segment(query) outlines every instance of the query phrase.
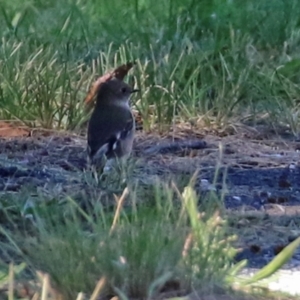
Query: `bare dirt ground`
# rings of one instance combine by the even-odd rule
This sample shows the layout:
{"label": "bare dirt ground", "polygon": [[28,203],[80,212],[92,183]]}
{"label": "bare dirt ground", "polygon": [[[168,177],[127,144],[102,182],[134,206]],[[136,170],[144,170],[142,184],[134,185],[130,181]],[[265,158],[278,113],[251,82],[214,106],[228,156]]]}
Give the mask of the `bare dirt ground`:
{"label": "bare dirt ground", "polygon": [[[300,231],[300,172],[299,158],[300,142],[288,136],[282,137],[268,131],[247,130],[240,134],[223,136],[211,134],[196,133],[191,130],[181,130],[179,134],[171,133],[163,137],[155,134],[145,134],[138,131],[132,157],[138,159],[132,176],[145,184],[157,178],[164,180],[170,176],[181,178],[189,178],[199,169],[196,186],[199,192],[205,194],[209,190],[214,188],[217,194],[224,197],[224,201],[232,229],[239,237],[238,244],[243,250],[236,259],[249,258],[249,267],[261,267],[269,261],[289,242],[299,235]],[[101,188],[96,189],[88,183],[85,176],[86,171],[85,137],[72,134],[42,131],[31,131],[30,136],[28,130],[7,128],[2,123],[0,133],[0,190],[2,195],[17,194],[29,188],[58,196],[67,194],[77,200],[90,194],[103,193]],[[297,252],[286,268],[300,268],[300,252]],[[194,145],[194,149],[179,147],[184,141]],[[217,167],[219,171],[215,183],[212,187]]]}

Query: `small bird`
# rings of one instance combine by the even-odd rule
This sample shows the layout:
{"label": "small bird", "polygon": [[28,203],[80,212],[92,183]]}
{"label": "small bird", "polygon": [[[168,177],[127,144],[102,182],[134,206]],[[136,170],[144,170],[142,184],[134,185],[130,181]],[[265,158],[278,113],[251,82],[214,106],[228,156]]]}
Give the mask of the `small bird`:
{"label": "small bird", "polygon": [[129,105],[130,95],[138,90],[132,88],[127,84],[118,78],[114,78],[101,84],[97,92],[96,105],[89,121],[88,128],[87,146],[88,158],[92,165],[96,165],[100,164],[102,168],[104,167],[106,160],[125,159],[131,154],[135,131],[135,123],[133,115]]}

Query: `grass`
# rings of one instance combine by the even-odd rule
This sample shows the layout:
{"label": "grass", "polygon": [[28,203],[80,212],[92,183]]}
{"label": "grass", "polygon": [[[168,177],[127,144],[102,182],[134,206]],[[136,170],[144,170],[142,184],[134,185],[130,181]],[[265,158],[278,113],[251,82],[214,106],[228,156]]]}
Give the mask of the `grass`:
{"label": "grass", "polygon": [[[129,191],[119,198],[114,210],[110,212],[94,200],[85,212],[71,199],[60,206],[56,205],[48,206],[46,201],[31,207],[31,218],[26,221],[29,211],[22,216],[23,222],[22,228],[14,229],[15,220],[7,221],[8,230],[2,228],[2,232],[10,242],[9,251],[22,261],[26,261],[32,274],[37,270],[48,273],[57,292],[63,295],[65,299],[75,299],[78,292],[83,292],[90,296],[99,278],[106,278],[106,288],[101,294],[106,297],[115,294],[140,299],[156,297],[162,290],[173,292],[183,293],[191,292],[194,288],[211,292],[215,285],[221,287],[225,286],[225,280],[234,268],[231,261],[236,252],[231,245],[232,237],[227,237],[224,222],[218,214],[210,215],[198,215],[196,203],[197,197],[191,188],[186,188],[181,200],[181,208],[176,203],[174,196],[175,191],[166,185],[155,192],[154,203],[147,206],[135,203],[136,191]],[[131,204],[129,208],[123,208],[125,199]],[[2,245],[3,249],[8,249],[5,241]],[[196,266],[202,266],[207,272],[204,272]]]}
{"label": "grass", "polygon": [[[159,188],[155,187],[155,195],[151,204],[138,204],[135,199],[136,191],[126,188],[123,193],[117,200],[113,210],[105,208],[98,199],[94,199],[84,211],[80,205],[71,199],[66,199],[59,205],[45,201],[36,202],[29,208],[21,210],[23,200],[14,198],[8,211],[14,206],[14,214],[10,211],[4,227],[0,227],[2,238],[1,246],[2,258],[6,252],[6,260],[26,262],[27,275],[24,274],[24,265],[15,266],[15,271],[17,275],[23,271],[23,276],[12,279],[12,264],[8,275],[4,276],[0,282],[2,289],[9,282],[15,281],[20,284],[14,286],[10,292],[14,296],[20,295],[26,285],[26,299],[38,297],[40,289],[48,289],[52,296],[37,299],[75,299],[82,292],[89,299],[97,299],[92,296],[98,286],[98,295],[107,298],[115,295],[124,299],[151,299],[159,297],[166,298],[194,293],[195,291],[203,295],[221,297],[228,295],[234,299],[243,299],[243,289],[242,280],[236,277],[239,270],[245,265],[244,261],[238,264],[232,263],[237,251],[233,246],[236,236],[228,234],[227,223],[219,212],[213,212],[207,204],[201,206],[206,213],[197,211],[198,197],[191,186],[187,186],[180,195],[175,187],[164,185]],[[254,283],[274,273],[291,254],[299,244],[299,239],[288,249],[289,253],[282,253],[272,265],[268,266],[256,275],[257,279],[250,283]],[[42,278],[42,288],[39,282],[36,278]],[[126,202],[131,204],[125,206]]]}
{"label": "grass", "polygon": [[1,79],[1,117],[7,119],[16,118],[28,124],[37,126],[73,129],[79,125],[83,117],[82,100],[93,78],[121,63],[131,60],[137,60],[137,66],[128,80],[142,90],[132,101],[142,115],[145,129],[149,131],[155,124],[162,130],[176,118],[201,125],[222,127],[239,122],[247,122],[256,125],[260,120],[275,127],[283,123],[295,136],[299,131],[299,107],[298,103],[299,85],[299,64],[298,45],[300,36],[299,19],[299,2],[292,0],[287,4],[284,0],[269,1],[185,1],[162,1],[156,6],[147,1],[128,0],[121,3],[117,1],[66,1],[58,1],[15,1],[13,5],[8,1],[2,1],[0,29],[3,35],[0,47]]}
{"label": "grass", "polygon": [[[84,199],[87,203],[79,203],[65,196],[55,200],[42,194],[29,207],[27,199],[34,191],[30,190],[10,199],[9,205],[3,208],[2,224],[0,228],[1,236],[1,255],[2,259],[0,277],[1,297],[8,295],[12,299],[95,299],[99,296],[106,298],[114,296],[124,299],[161,299],[188,295],[192,298],[198,293],[206,299],[293,299],[285,295],[269,294],[259,288],[258,281],[271,275],[282,266],[300,244],[300,239],[295,240],[268,265],[250,279],[245,280],[236,276],[245,264],[245,260],[237,264],[232,261],[237,251],[234,247],[235,236],[230,233],[224,212],[212,209],[210,202],[204,203],[200,206],[202,213],[198,209],[198,196],[190,185],[184,188],[181,194],[175,185],[152,186],[152,202],[147,204],[136,202],[137,189],[126,188],[113,207],[103,206],[100,198]],[[16,265],[6,266],[5,261],[14,261]]]}
{"label": "grass", "polygon": [[[300,131],[299,80],[300,2],[277,0],[196,1],[163,0],[158,3],[142,0],[105,1],[85,0],[43,0],[11,1],[5,0],[0,3],[0,28],[2,35],[0,46],[0,119],[17,121],[28,126],[62,130],[81,130],[87,118],[83,109],[83,100],[89,87],[95,78],[123,63],[134,60],[137,64],[126,80],[141,90],[133,99],[133,105],[142,116],[144,130],[149,131],[155,128],[165,132],[173,123],[186,122],[192,126],[213,129],[232,127],[237,130],[240,124],[254,126],[262,124],[278,129],[282,127],[297,137]],[[29,293],[22,298],[45,299],[83,299],[82,293],[94,300],[99,293],[104,297],[150,299],[161,296],[183,296],[199,290],[203,294],[231,292],[238,300],[241,295],[232,292],[233,276],[240,266],[234,265],[233,258],[236,252],[222,212],[217,213],[206,206],[201,206],[201,214],[196,206],[198,199],[191,188],[187,187],[184,194],[167,185],[154,187],[147,193],[130,187],[126,200],[130,205],[123,207],[122,197],[110,208],[102,206],[99,195],[86,204],[84,209],[67,195],[59,199],[52,195],[49,200],[38,194],[38,201],[27,202],[33,196],[24,192],[10,196],[6,193],[1,201],[1,240],[4,271],[0,273],[0,284],[12,300],[16,295],[13,283],[21,284],[25,280]],[[7,263],[15,261],[15,279],[12,265],[8,268]],[[26,262],[26,270],[22,272],[22,262]],[[217,206],[223,208],[220,200]]]}

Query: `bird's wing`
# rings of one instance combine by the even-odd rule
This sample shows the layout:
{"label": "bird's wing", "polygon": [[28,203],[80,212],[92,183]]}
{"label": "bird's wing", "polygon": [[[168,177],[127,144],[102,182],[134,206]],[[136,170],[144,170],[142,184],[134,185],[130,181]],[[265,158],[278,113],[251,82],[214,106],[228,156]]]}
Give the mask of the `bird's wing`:
{"label": "bird's wing", "polygon": [[[97,156],[100,155],[106,154],[111,151],[115,150],[116,144],[118,140],[125,139],[128,135],[134,128],[134,122],[132,114],[130,110],[118,106],[118,109],[114,109],[114,113],[115,114],[111,115],[109,109],[104,109],[100,111],[95,110],[91,117],[88,128],[88,136],[89,156],[92,157],[98,152]],[[118,121],[113,124],[112,119]]]}

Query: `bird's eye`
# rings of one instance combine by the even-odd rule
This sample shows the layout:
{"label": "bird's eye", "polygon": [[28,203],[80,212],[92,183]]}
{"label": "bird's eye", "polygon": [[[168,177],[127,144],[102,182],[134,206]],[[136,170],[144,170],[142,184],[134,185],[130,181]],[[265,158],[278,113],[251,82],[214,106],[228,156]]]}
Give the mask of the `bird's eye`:
{"label": "bird's eye", "polygon": [[121,90],[122,93],[126,93],[127,90],[126,87],[123,87]]}

